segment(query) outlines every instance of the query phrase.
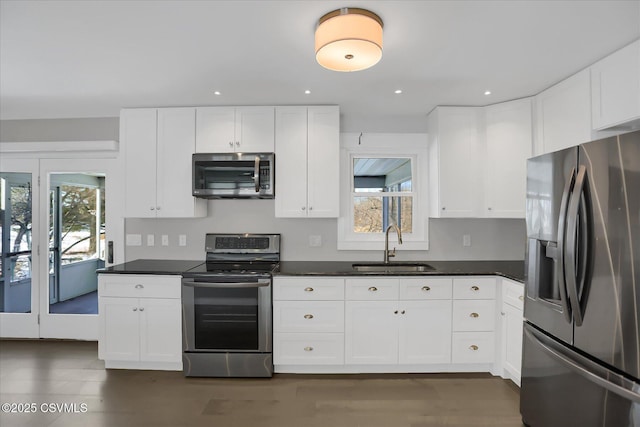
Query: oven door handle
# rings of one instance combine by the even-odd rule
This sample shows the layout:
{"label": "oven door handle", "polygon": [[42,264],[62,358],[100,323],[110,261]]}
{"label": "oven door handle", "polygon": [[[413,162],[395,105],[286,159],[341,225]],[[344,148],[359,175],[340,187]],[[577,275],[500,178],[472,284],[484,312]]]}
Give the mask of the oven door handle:
{"label": "oven door handle", "polygon": [[193,287],[214,288],[253,288],[266,287],[270,285],[271,281],[267,279],[268,280],[260,280],[256,282],[210,282],[196,281],[192,279],[183,278],[181,283],[185,286]]}

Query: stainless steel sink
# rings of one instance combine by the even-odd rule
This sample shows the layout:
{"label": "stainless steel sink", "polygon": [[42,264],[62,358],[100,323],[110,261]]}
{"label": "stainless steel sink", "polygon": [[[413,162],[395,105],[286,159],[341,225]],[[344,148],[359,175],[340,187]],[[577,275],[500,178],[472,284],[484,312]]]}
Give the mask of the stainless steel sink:
{"label": "stainless steel sink", "polygon": [[394,272],[398,273],[407,272],[423,272],[436,270],[433,267],[425,263],[407,263],[392,262],[388,263],[362,263],[352,264],[352,268],[356,271],[363,272]]}

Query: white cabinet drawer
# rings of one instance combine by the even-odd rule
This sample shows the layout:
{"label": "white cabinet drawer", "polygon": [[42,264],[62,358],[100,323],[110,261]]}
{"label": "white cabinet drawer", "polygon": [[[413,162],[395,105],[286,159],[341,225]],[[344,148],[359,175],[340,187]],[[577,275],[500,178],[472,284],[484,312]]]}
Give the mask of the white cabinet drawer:
{"label": "white cabinet drawer", "polygon": [[344,332],[344,301],[273,301],[273,324],[274,332]]}
{"label": "white cabinet drawer", "polygon": [[397,278],[358,278],[356,279],[346,279],[345,284],[346,300],[397,300],[399,296],[399,282]]}
{"label": "white cabinet drawer", "polygon": [[274,333],[274,339],[273,356],[275,365],[339,365],[344,364],[344,334],[338,333],[318,333],[314,334],[298,333]]}
{"label": "white cabinet drawer", "polygon": [[452,363],[492,363],[494,360],[494,332],[456,332],[452,334]]}
{"label": "white cabinet drawer", "polygon": [[452,326],[454,331],[493,331],[495,326],[495,302],[490,300],[453,300],[453,322]]}
{"label": "white cabinet drawer", "polygon": [[98,290],[99,296],[128,297],[153,298],[181,298],[181,276],[141,275],[105,274],[99,275],[99,286]]}
{"label": "white cabinet drawer", "polygon": [[419,278],[400,278],[400,300],[451,299],[452,295],[452,278],[441,278],[421,277]]}
{"label": "white cabinet drawer", "polygon": [[492,299],[495,297],[496,289],[496,279],[492,277],[491,278],[485,277],[476,278],[474,277],[453,278],[453,299]]}
{"label": "white cabinet drawer", "polygon": [[297,277],[275,277],[273,285],[273,300],[344,300],[344,278],[319,278]]}
{"label": "white cabinet drawer", "polygon": [[511,305],[516,308],[523,310],[524,300],[524,285],[520,283],[506,279],[503,279],[503,301],[507,304]]}

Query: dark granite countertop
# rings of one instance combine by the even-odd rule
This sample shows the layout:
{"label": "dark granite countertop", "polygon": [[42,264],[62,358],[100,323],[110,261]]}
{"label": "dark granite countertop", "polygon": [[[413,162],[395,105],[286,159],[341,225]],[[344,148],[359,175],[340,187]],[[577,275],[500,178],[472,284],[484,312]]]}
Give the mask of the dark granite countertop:
{"label": "dark granite countertop", "polygon": [[[425,261],[435,269],[424,272],[361,272],[353,270],[352,263],[368,263],[359,261],[281,261],[279,271],[273,275],[290,276],[311,276],[315,275],[336,276],[382,276],[386,275],[403,276],[438,275],[498,275],[524,283],[524,261]],[[185,260],[152,260],[140,259],[98,270],[98,273],[129,274],[179,275],[202,264],[202,260],[195,261]]]}
{"label": "dark granite countertop", "polygon": [[352,263],[360,263],[356,261],[281,261],[279,271],[276,275],[302,276],[307,275],[365,276],[377,275],[392,275],[396,276],[407,275],[497,275],[518,281],[524,282],[524,261],[424,261],[435,269],[425,272],[392,273],[378,272],[363,272],[353,271]]}
{"label": "dark granite countertop", "polygon": [[143,274],[166,275],[179,275],[204,263],[203,260],[194,261],[186,260],[157,260],[140,259],[108,267],[98,270],[98,273],[131,274]]}

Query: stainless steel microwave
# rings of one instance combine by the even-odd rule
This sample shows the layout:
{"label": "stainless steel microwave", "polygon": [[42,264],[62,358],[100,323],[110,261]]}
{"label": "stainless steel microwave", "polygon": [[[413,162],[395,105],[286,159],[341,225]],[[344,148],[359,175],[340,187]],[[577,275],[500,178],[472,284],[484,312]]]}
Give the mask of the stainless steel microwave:
{"label": "stainless steel microwave", "polygon": [[192,155],[192,166],[193,178],[192,182],[193,196],[197,197],[214,199],[221,198],[262,198],[267,199],[274,198],[275,192],[275,153],[197,153]]}

